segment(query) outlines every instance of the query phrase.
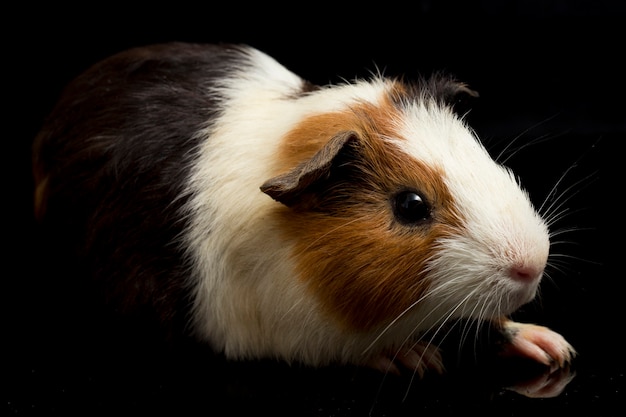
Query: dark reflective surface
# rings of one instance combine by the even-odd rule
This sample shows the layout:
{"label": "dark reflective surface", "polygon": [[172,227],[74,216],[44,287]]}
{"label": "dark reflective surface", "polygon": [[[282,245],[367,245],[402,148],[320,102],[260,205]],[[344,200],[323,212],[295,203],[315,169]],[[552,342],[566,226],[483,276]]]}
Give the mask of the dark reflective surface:
{"label": "dark reflective surface", "polygon": [[[616,271],[608,265],[624,256],[620,195],[624,176],[617,145],[626,139],[626,118],[623,55],[623,7],[600,1],[595,6],[515,2],[503,7],[499,2],[444,2],[418,2],[423,14],[388,7],[373,16],[359,17],[334,10],[310,10],[291,17],[267,17],[244,25],[238,18],[192,10],[165,11],[134,17],[115,10],[96,22],[90,14],[62,18],[58,10],[25,11],[15,17],[32,36],[20,38],[9,49],[8,99],[5,164],[11,168],[5,176],[5,207],[9,207],[3,280],[3,345],[9,347],[2,361],[2,406],[11,414],[63,415],[75,410],[91,415],[123,412],[208,415],[245,415],[264,413],[293,416],[351,416],[466,415],[473,412],[501,416],[550,415],[592,409],[594,416],[614,416],[623,413],[626,396],[622,336],[624,325],[623,267]],[[448,69],[481,93],[467,119],[489,148],[516,171],[539,207],[554,189],[567,200],[567,211],[554,230],[576,229],[555,237],[553,262],[537,300],[516,312],[514,319],[548,326],[564,335],[579,352],[569,369],[547,369],[528,362],[495,358],[475,333],[450,335],[444,342],[445,375],[428,374],[421,381],[409,374],[396,376],[350,367],[311,369],[269,361],[229,363],[197,346],[185,346],[171,352],[137,336],[125,338],[95,322],[81,320],[85,312],[60,304],[47,289],[55,287],[64,274],[51,270],[37,239],[30,213],[31,202],[29,144],[64,84],[95,61],[126,47],[167,40],[213,41],[230,40],[247,42],[264,50],[316,84],[367,75],[375,63],[392,76]]]}
{"label": "dark reflective surface", "polygon": [[478,362],[450,367],[445,375],[428,374],[422,380],[412,379],[410,375],[386,376],[376,371],[346,367],[310,369],[267,361],[249,363],[228,363],[199,350],[186,351],[173,356],[136,351],[128,346],[106,345],[106,349],[94,349],[89,356],[85,345],[67,346],[64,351],[51,354],[49,341],[42,341],[41,346],[28,361],[22,361],[12,375],[9,391],[9,409],[17,414],[33,410],[46,414],[89,410],[97,413],[138,412],[144,414],[153,412],[202,415],[245,415],[249,413],[268,412],[274,415],[309,416],[350,416],[459,415],[467,411],[478,411],[492,415],[519,416],[551,410],[572,411],[592,406],[596,415],[616,416],[623,405],[624,374],[613,367],[597,366],[595,358],[579,358],[571,368],[551,371],[531,363],[484,358]]}

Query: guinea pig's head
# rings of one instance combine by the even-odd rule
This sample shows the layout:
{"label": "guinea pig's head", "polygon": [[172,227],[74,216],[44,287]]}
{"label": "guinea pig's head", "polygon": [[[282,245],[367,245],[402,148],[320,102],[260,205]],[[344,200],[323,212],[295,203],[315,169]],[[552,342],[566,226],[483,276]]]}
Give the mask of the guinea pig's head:
{"label": "guinea pig's head", "polygon": [[450,80],[438,80],[410,86],[394,81],[380,81],[383,91],[376,101],[356,101],[343,110],[312,115],[301,122],[285,137],[279,158],[283,171],[263,184],[261,190],[278,201],[274,213],[281,230],[294,246],[293,252],[298,278],[305,282],[325,312],[346,328],[355,331],[368,331],[402,318],[412,318],[416,330],[452,318],[492,319],[510,313],[534,297],[548,258],[549,238],[547,227],[510,171],[493,160],[462,119],[448,103],[458,93],[473,94],[463,85]]}

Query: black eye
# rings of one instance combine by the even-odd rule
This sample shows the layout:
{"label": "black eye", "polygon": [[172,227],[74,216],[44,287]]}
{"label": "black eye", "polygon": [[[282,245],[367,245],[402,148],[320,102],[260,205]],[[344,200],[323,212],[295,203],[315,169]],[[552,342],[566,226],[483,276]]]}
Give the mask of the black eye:
{"label": "black eye", "polygon": [[416,191],[403,191],[394,196],[394,206],[396,218],[403,223],[416,223],[428,219],[430,216],[430,208],[422,197]]}

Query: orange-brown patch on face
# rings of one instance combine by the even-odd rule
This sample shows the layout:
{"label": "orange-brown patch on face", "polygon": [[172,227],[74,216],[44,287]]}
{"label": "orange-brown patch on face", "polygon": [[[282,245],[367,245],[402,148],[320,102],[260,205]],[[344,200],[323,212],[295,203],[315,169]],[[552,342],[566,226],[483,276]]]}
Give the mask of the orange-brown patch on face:
{"label": "orange-brown patch on face", "polygon": [[276,169],[278,173],[291,169],[303,161],[313,156],[333,136],[338,132],[352,129],[354,126],[354,116],[348,112],[338,112],[336,113],[325,113],[309,117],[301,122],[285,136],[276,159]]}
{"label": "orange-brown patch on face", "polygon": [[[293,167],[313,154],[338,132],[348,130],[356,132],[359,138],[354,152],[340,161],[325,180],[311,189],[315,205],[305,194],[302,205],[280,206],[275,213],[281,228],[295,245],[294,256],[300,278],[305,281],[326,312],[349,330],[365,331],[396,318],[420,299],[429,287],[427,272],[428,261],[437,254],[436,241],[458,229],[460,219],[438,168],[427,165],[407,155],[398,147],[384,138],[402,139],[394,130],[392,120],[399,117],[397,108],[388,102],[378,105],[360,104],[345,112],[316,115],[305,120],[288,135],[280,154],[282,166]],[[392,200],[398,192],[408,189],[417,191],[431,206],[431,218],[417,224],[404,224],[395,219]]]}

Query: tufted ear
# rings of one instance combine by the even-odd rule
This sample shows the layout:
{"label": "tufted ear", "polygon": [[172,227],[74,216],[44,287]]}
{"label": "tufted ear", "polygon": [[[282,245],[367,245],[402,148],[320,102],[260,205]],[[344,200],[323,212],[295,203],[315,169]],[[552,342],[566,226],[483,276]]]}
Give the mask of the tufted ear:
{"label": "tufted ear", "polygon": [[472,89],[466,84],[441,74],[438,74],[429,80],[430,87],[435,97],[439,98],[443,103],[449,105],[456,113],[461,115],[465,113],[469,110],[474,99],[479,97],[479,93]]}
{"label": "tufted ear", "polygon": [[301,163],[289,172],[279,175],[268,180],[260,187],[262,191],[274,199],[288,206],[291,206],[298,202],[298,198],[306,191],[321,180],[327,179],[330,175],[331,167],[336,159],[349,144],[359,140],[357,133],[350,131],[345,131],[337,134],[333,137],[315,154],[309,159]]}

